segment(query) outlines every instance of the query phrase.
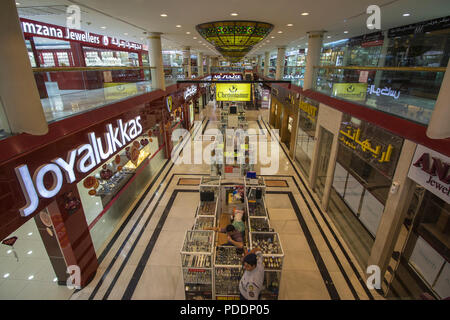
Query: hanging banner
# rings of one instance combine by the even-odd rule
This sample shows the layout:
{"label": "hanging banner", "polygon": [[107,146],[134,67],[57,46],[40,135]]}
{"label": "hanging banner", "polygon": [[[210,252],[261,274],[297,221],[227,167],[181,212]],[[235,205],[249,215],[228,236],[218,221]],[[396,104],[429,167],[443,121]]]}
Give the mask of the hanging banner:
{"label": "hanging banner", "polygon": [[251,101],[251,83],[246,84],[230,83],[216,83],[216,101]]}

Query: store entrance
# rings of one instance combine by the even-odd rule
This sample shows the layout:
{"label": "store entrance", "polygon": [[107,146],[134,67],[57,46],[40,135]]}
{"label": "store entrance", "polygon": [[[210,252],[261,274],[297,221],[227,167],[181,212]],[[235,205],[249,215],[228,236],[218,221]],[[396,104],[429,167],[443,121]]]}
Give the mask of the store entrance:
{"label": "store entrance", "polygon": [[319,149],[318,165],[317,169],[317,173],[314,191],[318,194],[321,199],[324,194],[325,183],[326,183],[328,167],[333,140],[334,135],[330,132],[322,127],[320,129],[320,141],[321,141]]}

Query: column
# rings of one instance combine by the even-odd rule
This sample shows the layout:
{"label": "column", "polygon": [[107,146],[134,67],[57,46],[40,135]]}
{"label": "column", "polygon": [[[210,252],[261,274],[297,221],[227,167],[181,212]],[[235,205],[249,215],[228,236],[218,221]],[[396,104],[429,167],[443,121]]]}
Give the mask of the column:
{"label": "column", "polygon": [[31,65],[21,28],[15,2],[12,0],[4,0],[0,2],[0,21],[2,21],[2,32],[0,32],[0,65],[0,109],[2,105],[5,112],[0,112],[2,128],[7,132],[20,133],[24,132],[34,135],[44,135],[48,133],[48,127]]}
{"label": "column", "polygon": [[209,76],[211,73],[211,58],[212,57],[208,56],[206,57],[207,73]]}
{"label": "column", "polygon": [[197,58],[198,74],[199,77],[203,77],[204,76],[203,67],[203,54],[200,52],[198,52]]}
{"label": "column", "polygon": [[284,73],[285,57],[286,47],[280,47],[279,46],[277,55],[276,74],[276,80],[282,80],[284,75]]}
{"label": "column", "polygon": [[431,117],[426,134],[429,138],[434,139],[444,139],[450,137],[450,128],[448,124],[448,120],[450,119],[450,103],[449,105],[450,97],[450,62],[448,65],[441,85],[439,94],[435,104],[434,110]]}
{"label": "column", "polygon": [[188,79],[191,79],[192,72],[191,69],[191,60],[190,47],[185,47],[183,51],[183,67],[185,75]]}
{"label": "column", "polygon": [[257,57],[257,73],[259,73],[261,71],[262,57],[263,56],[259,55]]}
{"label": "column", "polygon": [[264,75],[266,78],[269,74],[270,60],[270,52],[265,52],[264,65]]}
{"label": "column", "polygon": [[304,80],[304,84],[303,89],[306,90],[313,88],[314,76],[314,66],[319,65],[324,31],[312,31],[307,33],[308,35],[308,53],[306,59],[306,66]]}
{"label": "column", "polygon": [[150,66],[152,67],[151,71],[152,79],[152,88],[158,89],[165,90],[165,83],[163,61],[162,54],[161,37],[161,33],[157,32],[153,32],[147,37],[149,44],[149,50]]}
{"label": "column", "polygon": [[393,179],[393,182],[397,182],[399,186],[398,190],[395,194],[389,193],[385,208],[380,222],[368,262],[368,266],[373,265],[379,266],[381,271],[381,281],[382,283],[399,234],[401,226],[404,220],[413,195],[415,187],[415,183],[408,178],[408,173],[416,148],[416,144],[409,140],[405,140],[401,152]]}

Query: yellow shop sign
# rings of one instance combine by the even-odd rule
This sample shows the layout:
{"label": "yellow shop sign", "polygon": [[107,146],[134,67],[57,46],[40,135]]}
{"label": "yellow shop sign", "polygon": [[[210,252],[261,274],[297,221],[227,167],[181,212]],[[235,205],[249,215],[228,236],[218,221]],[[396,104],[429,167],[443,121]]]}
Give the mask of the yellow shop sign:
{"label": "yellow shop sign", "polygon": [[251,84],[224,83],[216,83],[216,101],[251,101]]}
{"label": "yellow shop sign", "polygon": [[135,83],[104,83],[104,89],[105,99],[108,100],[117,100],[136,95],[138,92],[137,84]]}
{"label": "yellow shop sign", "polygon": [[367,83],[335,83],[333,86],[333,96],[339,97],[344,99],[356,101],[361,101],[365,100],[367,92]]}

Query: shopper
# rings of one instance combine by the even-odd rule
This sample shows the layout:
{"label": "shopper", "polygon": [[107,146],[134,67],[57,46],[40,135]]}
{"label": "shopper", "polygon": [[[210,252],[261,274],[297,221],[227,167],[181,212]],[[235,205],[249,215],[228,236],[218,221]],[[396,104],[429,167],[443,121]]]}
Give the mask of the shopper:
{"label": "shopper", "polygon": [[246,254],[243,258],[243,262],[245,271],[239,283],[240,297],[241,300],[259,300],[261,291],[263,289],[264,277],[264,269],[262,253],[260,248],[255,248]]}
{"label": "shopper", "polygon": [[238,248],[243,248],[243,237],[241,232],[237,230],[234,226],[230,224],[225,228],[221,229],[218,227],[207,228],[204,230],[213,230],[217,232],[224,233],[226,233],[228,237],[228,243],[224,244],[234,246]]}

